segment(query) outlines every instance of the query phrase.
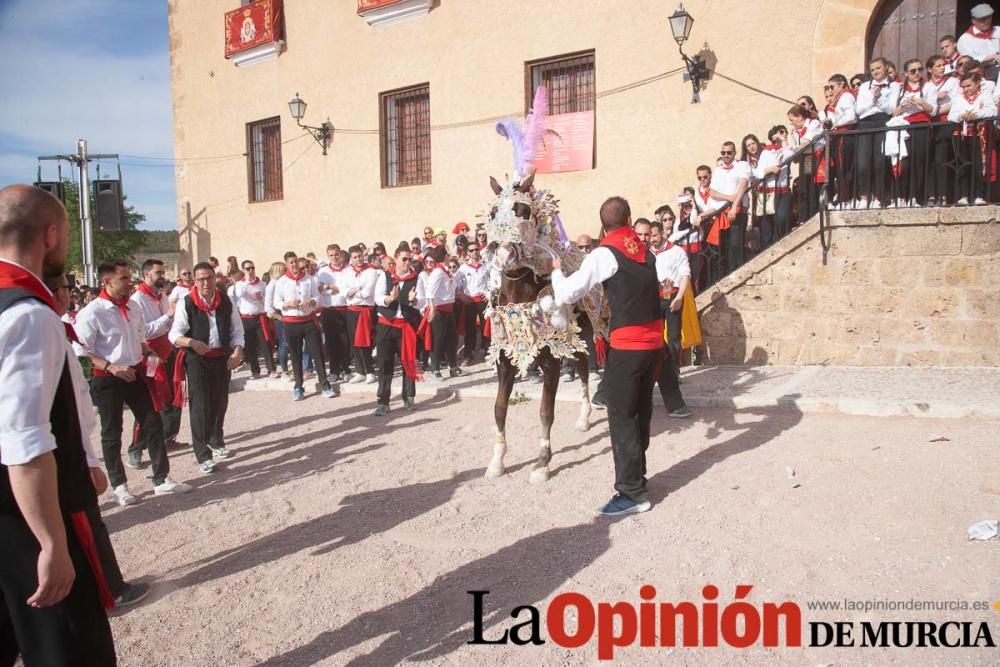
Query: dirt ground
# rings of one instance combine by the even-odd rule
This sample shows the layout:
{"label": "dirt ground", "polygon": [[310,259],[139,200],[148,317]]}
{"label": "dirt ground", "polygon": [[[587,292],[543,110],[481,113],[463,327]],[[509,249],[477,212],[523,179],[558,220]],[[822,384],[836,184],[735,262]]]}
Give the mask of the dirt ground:
{"label": "dirt ground", "polygon": [[[612,495],[613,472],[605,412],[594,412],[590,433],[574,432],[575,404],[559,403],[553,435],[553,477],[544,485],[529,485],[528,472],[537,448],[537,400],[511,407],[507,476],[495,481],[483,479],[492,444],[492,402],[484,399],[419,398],[419,412],[405,414],[396,398],[388,419],[371,417],[374,401],[356,395],[292,403],[290,392],[234,392],[230,404],[227,445],[237,454],[212,477],[198,473],[190,450],[172,451],[173,476],[197,486],[188,496],[156,498],[140,472],[128,471],[140,504],[123,510],[105,502],[105,514],[126,578],[154,582],[149,600],[111,621],[122,665],[389,665],[410,660],[449,665],[596,664],[596,640],[571,650],[554,645],[544,625],[547,605],[559,593],[579,592],[596,601],[640,603],[639,587],[653,584],[658,602],[703,602],[702,586],[717,585],[721,609],[734,599],[737,584],[752,585],[751,605],[790,600],[801,606],[803,644],[809,644],[808,623],[818,621],[989,621],[994,641],[1000,642],[1000,611],[905,612],[811,611],[806,606],[812,600],[1000,600],[1000,541],[969,543],[965,530],[976,521],[1000,517],[998,422],[804,415],[792,409],[699,410],[690,421],[671,420],[658,408],[648,460],[652,512],[615,521],[595,518],[593,510]],[[621,664],[736,665],[997,665],[999,649],[764,648],[759,644],[750,648],[627,648],[614,653]],[[472,590],[490,590],[485,600],[485,638],[494,639],[513,624],[509,612],[521,604],[541,609],[543,646],[473,645]],[[186,411],[181,439],[189,442]]]}

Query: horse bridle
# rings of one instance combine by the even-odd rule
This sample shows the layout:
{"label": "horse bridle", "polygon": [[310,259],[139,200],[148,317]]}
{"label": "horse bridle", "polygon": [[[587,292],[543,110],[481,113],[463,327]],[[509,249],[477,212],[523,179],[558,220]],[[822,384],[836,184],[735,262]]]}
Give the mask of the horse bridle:
{"label": "horse bridle", "polygon": [[504,278],[513,282],[519,281],[525,278],[530,275],[534,275],[533,270],[529,267],[519,267],[522,273],[517,277],[512,277],[505,271],[501,274]]}

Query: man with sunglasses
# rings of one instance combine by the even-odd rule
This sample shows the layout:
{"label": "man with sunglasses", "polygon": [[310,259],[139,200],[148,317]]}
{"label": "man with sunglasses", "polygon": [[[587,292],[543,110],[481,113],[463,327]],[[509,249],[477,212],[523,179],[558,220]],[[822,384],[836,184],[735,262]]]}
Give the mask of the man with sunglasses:
{"label": "man with sunglasses", "polygon": [[194,285],[192,277],[192,273],[190,269],[181,269],[177,282],[173,289],[170,293],[168,299],[169,303],[175,305],[187,294]]}
{"label": "man with sunglasses", "polygon": [[[146,357],[146,365],[152,365],[162,402],[160,413],[163,424],[163,437],[168,447],[177,446],[176,438],[179,432],[181,417],[181,409],[173,404],[173,388],[169,377],[175,364],[176,350],[169,340],[168,336],[177,304],[162,297],[166,282],[163,260],[152,258],[145,261],[140,268],[142,280],[130,298],[135,307],[141,311],[145,322],[145,340],[149,353]],[[126,465],[134,469],[140,469],[142,453],[148,446],[137,423],[133,431],[133,441],[126,453]]]}
{"label": "man with sunglasses", "polygon": [[233,285],[234,304],[238,310],[244,329],[246,358],[251,368],[251,379],[260,379],[259,353],[263,353],[266,368],[269,376],[278,377],[271,351],[272,344],[276,345],[276,330],[272,329],[272,322],[267,318],[264,300],[266,287],[256,274],[254,262],[245,259],[242,265],[244,278]]}
{"label": "man with sunglasses", "polygon": [[[843,209],[853,206],[855,162],[855,135],[833,135],[830,141],[830,171],[827,182],[836,182],[836,204],[831,200],[828,205],[832,209],[836,208]],[[824,88],[825,93],[829,95],[830,101],[824,111],[830,129],[837,133],[842,133],[855,129],[858,122],[855,94],[849,88],[847,78],[842,74],[837,73],[830,77]]]}
{"label": "man with sunglasses", "polygon": [[[485,312],[487,308],[488,286],[491,266],[481,263],[481,250],[479,245],[473,243],[468,246],[468,257],[466,263],[460,266],[456,274],[456,282],[460,290],[457,295],[463,302],[462,316],[464,320],[464,338],[463,365],[469,366],[475,362],[477,347],[484,357],[491,340],[485,333]],[[477,328],[477,319],[480,323]]]}
{"label": "man with sunglasses", "polygon": [[731,203],[729,208],[719,213],[714,222],[709,237],[709,242],[718,245],[725,259],[725,273],[731,272],[740,266],[743,260],[743,250],[748,223],[747,208],[747,190],[752,176],[749,164],[735,159],[736,147],[734,142],[728,141],[722,144],[720,151],[721,164],[712,171],[710,194],[713,199]]}

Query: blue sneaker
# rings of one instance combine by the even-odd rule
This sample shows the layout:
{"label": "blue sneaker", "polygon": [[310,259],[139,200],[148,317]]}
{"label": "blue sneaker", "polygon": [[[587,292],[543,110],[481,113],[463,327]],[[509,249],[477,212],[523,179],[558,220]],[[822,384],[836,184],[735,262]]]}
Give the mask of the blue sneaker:
{"label": "blue sneaker", "polygon": [[304,399],[304,390],[301,388],[293,388],[293,396],[295,401],[300,401]]}
{"label": "blue sneaker", "polygon": [[606,516],[620,516],[628,514],[645,512],[651,509],[651,504],[648,500],[638,503],[621,494],[617,494],[606,504],[597,510],[599,514]]}
{"label": "blue sneaker", "polygon": [[332,387],[328,387],[322,390],[323,396],[326,398],[332,398],[339,395],[339,393],[335,391]]}

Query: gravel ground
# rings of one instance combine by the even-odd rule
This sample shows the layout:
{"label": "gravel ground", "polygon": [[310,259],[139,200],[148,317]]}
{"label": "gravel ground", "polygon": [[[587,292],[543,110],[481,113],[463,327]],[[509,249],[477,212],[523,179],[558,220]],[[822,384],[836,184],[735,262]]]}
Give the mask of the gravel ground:
{"label": "gravel ground", "polygon": [[[594,412],[590,433],[574,431],[575,405],[558,403],[549,483],[530,486],[527,476],[538,444],[537,400],[514,405],[509,415],[509,474],[495,481],[482,477],[492,448],[492,400],[419,396],[419,411],[405,414],[396,398],[388,419],[371,417],[374,399],[354,394],[331,400],[315,397],[293,404],[288,392],[234,392],[229,405],[227,445],[237,454],[213,476],[200,475],[189,450],[172,451],[172,475],[197,487],[182,497],[154,497],[141,472],[128,471],[140,504],[123,510],[105,502],[105,514],[126,578],[155,583],[149,600],[112,620],[121,665],[386,665],[416,660],[449,665],[596,664],[596,639],[574,650],[554,645],[545,627],[545,609],[556,594],[579,591],[596,601],[639,603],[642,584],[655,585],[657,601],[703,603],[702,586],[718,585],[720,610],[733,600],[737,584],[753,585],[747,600],[759,610],[765,602],[795,601],[802,609],[804,643],[809,643],[809,621],[988,621],[995,642],[1000,642],[1000,611],[810,611],[811,600],[999,600],[1000,541],[969,543],[965,530],[976,521],[1000,517],[997,421],[803,415],[794,408],[702,409],[687,421],[669,420],[658,407],[648,459],[652,512],[615,521],[594,518],[592,511],[612,494],[613,473],[605,412]],[[631,648],[617,650],[614,658],[624,664],[997,665],[997,649],[765,648]],[[484,612],[487,639],[512,626],[510,611],[522,604],[541,610],[543,646],[472,645],[473,605],[469,590],[489,590]],[[181,439],[189,442],[186,411]]]}

